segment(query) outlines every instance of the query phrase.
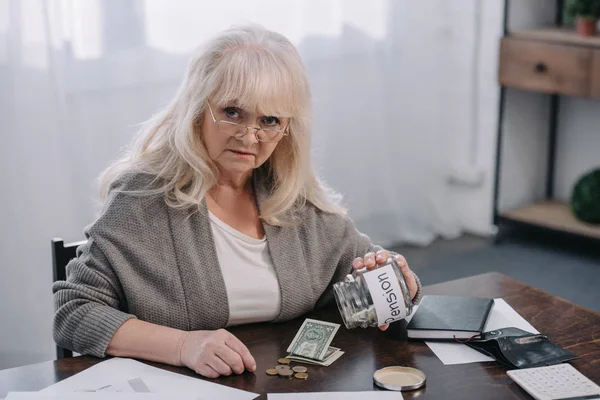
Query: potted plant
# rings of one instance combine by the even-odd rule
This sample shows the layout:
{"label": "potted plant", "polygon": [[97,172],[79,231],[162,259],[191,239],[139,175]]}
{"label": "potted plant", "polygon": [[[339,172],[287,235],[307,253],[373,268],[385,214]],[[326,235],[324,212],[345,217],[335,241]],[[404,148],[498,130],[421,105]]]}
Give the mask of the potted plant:
{"label": "potted plant", "polygon": [[597,24],[600,17],[600,0],[568,0],[566,7],[567,16],[572,20],[574,20],[576,30],[580,35],[587,36],[594,36],[597,32]]}

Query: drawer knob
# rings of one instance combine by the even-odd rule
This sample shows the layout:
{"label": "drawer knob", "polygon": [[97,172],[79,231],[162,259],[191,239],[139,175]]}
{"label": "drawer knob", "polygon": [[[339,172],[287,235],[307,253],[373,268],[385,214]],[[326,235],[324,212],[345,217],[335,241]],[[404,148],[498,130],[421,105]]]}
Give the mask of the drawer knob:
{"label": "drawer knob", "polygon": [[544,73],[546,72],[548,68],[547,67],[543,62],[540,62],[535,65],[535,71],[538,73]]}

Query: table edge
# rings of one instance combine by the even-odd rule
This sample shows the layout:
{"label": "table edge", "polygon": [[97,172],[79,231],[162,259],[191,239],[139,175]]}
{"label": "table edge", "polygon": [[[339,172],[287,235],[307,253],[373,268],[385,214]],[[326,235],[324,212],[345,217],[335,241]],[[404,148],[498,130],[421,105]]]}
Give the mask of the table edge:
{"label": "table edge", "polygon": [[488,276],[494,279],[501,279],[506,280],[513,281],[517,283],[528,287],[528,288],[549,296],[568,304],[569,305],[577,307],[585,311],[595,314],[600,317],[600,312],[595,311],[576,303],[553,294],[544,290],[531,285],[512,277],[501,273],[496,271],[491,271],[493,272],[488,272],[464,277],[429,285],[423,286],[423,290],[445,284],[473,278],[482,278]]}

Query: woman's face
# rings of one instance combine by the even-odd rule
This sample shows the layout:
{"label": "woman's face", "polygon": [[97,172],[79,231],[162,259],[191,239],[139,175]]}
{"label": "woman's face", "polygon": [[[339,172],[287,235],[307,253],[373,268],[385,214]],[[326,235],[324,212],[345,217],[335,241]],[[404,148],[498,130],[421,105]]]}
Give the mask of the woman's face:
{"label": "woman's face", "polygon": [[[280,130],[284,130],[287,123],[284,119],[274,116],[270,116],[242,109],[233,102],[222,107],[217,106],[215,102],[209,102],[204,112],[202,127],[204,142],[210,157],[217,165],[222,173],[228,174],[233,178],[251,174],[252,170],[261,166],[271,155],[279,142],[271,142],[259,141],[256,136],[257,130],[250,128],[244,136],[234,137],[222,132],[233,129],[239,132],[239,128],[225,123],[216,124],[213,119],[213,114],[216,121],[225,121],[248,126]],[[278,135],[278,139],[284,135]]]}

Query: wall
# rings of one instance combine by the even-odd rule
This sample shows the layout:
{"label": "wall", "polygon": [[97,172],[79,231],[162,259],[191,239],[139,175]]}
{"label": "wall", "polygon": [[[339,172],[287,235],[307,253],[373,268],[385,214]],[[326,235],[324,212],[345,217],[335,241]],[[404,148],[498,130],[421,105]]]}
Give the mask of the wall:
{"label": "wall", "polygon": [[562,98],[560,105],[559,122],[555,179],[555,197],[566,202],[570,197],[574,183],[583,174],[595,168],[600,168],[600,100],[569,98]]}

